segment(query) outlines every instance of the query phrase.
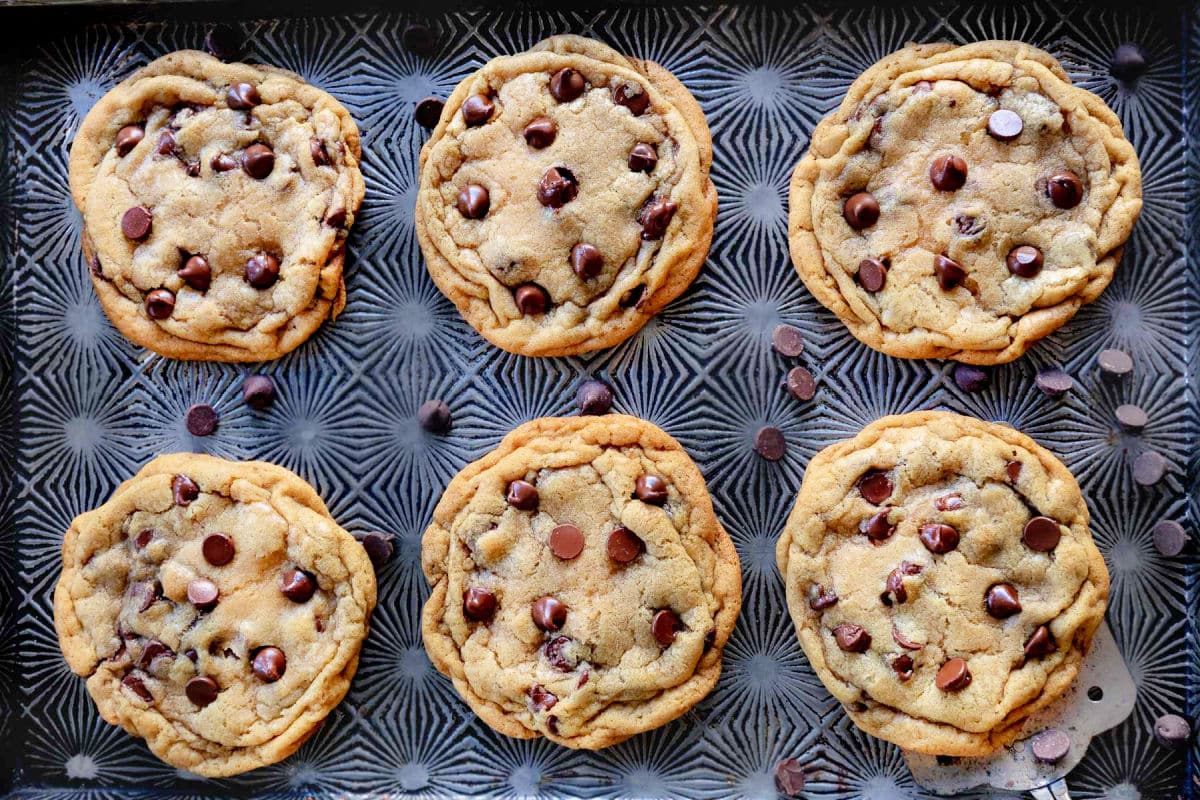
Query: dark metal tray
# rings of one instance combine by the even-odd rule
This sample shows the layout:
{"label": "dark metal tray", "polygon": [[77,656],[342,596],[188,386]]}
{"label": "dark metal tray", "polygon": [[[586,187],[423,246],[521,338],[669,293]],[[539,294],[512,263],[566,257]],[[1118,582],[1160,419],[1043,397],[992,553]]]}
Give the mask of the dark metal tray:
{"label": "dark metal tray", "polygon": [[[407,13],[378,10],[351,16],[236,20],[255,6],[157,6],[64,12],[0,11],[8,31],[0,95],[0,253],[0,742],[0,788],[20,797],[458,795],[772,797],[775,762],[794,756],[809,770],[809,797],[920,798],[897,749],[859,733],[821,687],[797,646],[774,561],[774,544],[810,456],[883,414],[937,407],[1012,423],[1058,453],[1081,479],[1114,583],[1108,619],[1138,685],[1137,709],[1126,723],[1096,740],[1070,782],[1075,797],[1156,798],[1197,795],[1187,754],[1165,750],[1149,734],[1160,713],[1197,710],[1197,569],[1194,545],[1174,560],[1157,554],[1149,535],[1157,520],[1196,520],[1197,343],[1197,99],[1195,9],[1132,4],[1110,9],[1072,2],[837,6],[799,2],[787,8],[737,7],[459,10],[426,15],[442,42],[436,57],[418,58],[400,46]],[[788,262],[786,184],[811,130],[861,70],[906,41],[1019,38],[1051,50],[1075,79],[1115,107],[1142,159],[1146,206],[1112,286],[1064,329],[1016,363],[993,370],[990,389],[972,395],[957,389],[948,363],[887,358],[858,345],[807,293]],[[596,754],[504,738],[477,721],[423,654],[417,613],[428,590],[419,570],[419,536],[447,479],[524,419],[573,412],[573,389],[589,374],[612,381],[619,409],[656,421],[679,439],[700,464],[743,561],[745,605],[716,690],[691,713],[667,726]],[[160,764],[140,742],[103,723],[59,654],[50,613],[61,535],[74,515],[103,501],[123,478],[157,453],[190,449],[281,463],[313,482],[346,528],[396,533],[398,554],[382,572],[379,610],[350,695],[315,738],[284,763],[234,779],[202,781]],[[410,116],[415,99],[447,92],[481,62],[559,32],[580,32],[665,64],[699,97],[713,129],[721,211],[709,263],[692,289],[631,340],[611,350],[580,358],[527,359],[490,347],[463,323],[426,275],[412,225],[417,155],[425,135]],[[367,197],[349,247],[347,312],[294,354],[263,367],[282,387],[272,411],[255,413],[239,402],[240,366],[165,361],[130,345],[107,322],[94,297],[79,250],[79,222],[66,186],[66,153],[81,116],[110,85],[160,53],[200,45],[211,23],[234,21],[246,37],[244,57],[293,69],[345,101],[362,126]],[[809,346],[801,359],[820,381],[816,400],[802,405],[780,389],[788,363],[769,349],[770,330],[781,320],[803,328]],[[1133,84],[1120,84],[1107,71],[1111,52],[1122,41],[1144,46],[1151,69]],[[456,425],[446,438],[424,435],[414,419],[418,404],[433,396],[450,400]],[[1121,387],[1108,386],[1095,373],[1096,353],[1114,345],[1135,356],[1134,376]],[[1034,390],[1033,374],[1045,365],[1063,365],[1081,385],[1060,402]],[[765,463],[750,450],[754,431],[766,422],[783,428],[789,443],[783,462]],[[1131,459],[1148,448],[1167,456],[1170,471],[1156,487],[1140,488],[1131,479]],[[194,439],[183,426],[183,411],[198,400],[214,404],[222,416],[216,435]],[[1141,437],[1118,432],[1113,411],[1122,402],[1139,403],[1151,416]]]}

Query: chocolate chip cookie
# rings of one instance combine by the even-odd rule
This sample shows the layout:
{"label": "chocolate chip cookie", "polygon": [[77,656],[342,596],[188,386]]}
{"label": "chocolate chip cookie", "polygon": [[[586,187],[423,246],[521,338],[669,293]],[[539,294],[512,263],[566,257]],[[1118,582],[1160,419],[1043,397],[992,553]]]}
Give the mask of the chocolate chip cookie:
{"label": "chocolate chip cookie", "polygon": [[506,351],[535,356],[575,354],[613,346],[637,332],[649,318],[682,293],[695,278],[708,253],[716,214],[716,191],[709,178],[711,139],[701,107],[676,78],[655,63],[627,58],[599,42],[575,36],[555,36],[522,54],[494,59],[455,88],[422,154],[416,221],[419,240],[433,280],[477,332]]}
{"label": "chocolate chip cookie", "polygon": [[1008,427],[944,412],[921,412],[879,419],[851,440],[826,448],[810,462],[799,496],[777,545],[777,562],[785,579],[788,605],[804,651],[821,680],[862,730],[920,753],[957,756],[986,755],[1030,732],[1022,729],[1027,717],[1062,695],[1072,683],[1105,612],[1109,581],[1105,564],[1089,533],[1089,515],[1078,485],[1061,462],[1029,438]]}
{"label": "chocolate chip cookie", "polygon": [[344,696],[355,671],[376,594],[375,576],[363,547],[331,518],[324,504],[309,485],[284,468],[260,462],[235,463],[204,455],[178,454],[158,457],[118,489],[107,503],[74,519],[63,542],[63,570],[54,595],[55,624],[64,656],[73,672],[87,678],[87,687],[103,718],[146,740],[153,753],[170,764],[206,776],[229,776],[276,762],[296,751]]}
{"label": "chocolate chip cookie", "polygon": [[740,566],[733,544],[717,520],[701,474],[686,453],[670,436],[651,424],[629,416],[611,415],[602,417],[545,418],[526,423],[509,434],[493,452],[465,468],[448,486],[423,537],[422,561],[432,592],[423,612],[423,637],[431,660],[481,718],[500,733],[519,738],[544,737],[572,748],[603,748],[679,717],[713,688],[721,670],[721,654],[740,609]]}
{"label": "chocolate chip cookie", "polygon": [[70,183],[74,200],[83,215],[83,246],[101,304],[115,326],[129,339],[162,355],[184,359],[244,362],[274,359],[300,345],[327,319],[337,315],[345,303],[343,268],[345,239],[363,198],[358,130],[347,110],[332,97],[285,70],[221,61],[198,51],[179,51],[153,61],[105,94],[84,119],[70,153]]}
{"label": "chocolate chip cookie", "polygon": [[1099,97],[1074,85],[1051,55],[1019,42],[986,41],[959,47],[943,44],[909,46],[876,63],[854,82],[839,109],[816,126],[809,150],[795,170],[790,189],[789,239],[793,263],[809,290],[865,344],[886,354],[908,358],[951,358],[978,365],[1013,361],[1035,342],[1060,327],[1108,285],[1142,204],[1139,162],[1116,116]]}

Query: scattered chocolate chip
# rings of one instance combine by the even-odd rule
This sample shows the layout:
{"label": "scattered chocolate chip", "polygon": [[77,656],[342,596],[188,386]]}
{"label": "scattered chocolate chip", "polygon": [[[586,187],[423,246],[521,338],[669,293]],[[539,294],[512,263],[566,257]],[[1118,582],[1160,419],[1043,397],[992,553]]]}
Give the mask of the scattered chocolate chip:
{"label": "scattered chocolate chip", "polygon": [[1152,531],[1152,541],[1159,553],[1167,557],[1174,557],[1179,555],[1188,543],[1189,537],[1182,525],[1172,520],[1162,520],[1155,525]]}
{"label": "scattered chocolate chip", "polygon": [[581,383],[576,394],[576,402],[582,415],[601,415],[606,413],[610,410],[613,400],[613,393],[610,387],[602,381],[594,379],[588,379]]}
{"label": "scattered chocolate chip", "polygon": [[372,531],[365,535],[359,540],[372,563],[373,567],[377,571],[381,570],[393,556],[395,547],[393,534],[376,531]]}
{"label": "scattered chocolate chip", "polygon": [[155,659],[162,657],[173,658],[175,653],[165,644],[159,641],[152,640],[146,644],[139,660],[139,666],[146,668],[150,667]]}
{"label": "scattered chocolate chip", "polygon": [[625,107],[635,116],[641,115],[648,109],[650,102],[649,95],[640,84],[630,81],[622,81],[613,88],[612,93],[613,102]]}
{"label": "scattered chocolate chip", "polygon": [[214,408],[210,404],[198,403],[188,408],[185,418],[186,429],[194,436],[209,436],[217,430],[219,418]]}
{"label": "scattered chocolate chip", "polygon": [[434,54],[437,48],[437,38],[433,30],[427,25],[417,22],[413,22],[406,25],[402,32],[401,42],[404,49],[419,56],[428,57]]}
{"label": "scattered chocolate chip", "polygon": [[213,533],[206,536],[202,543],[202,552],[206,561],[214,566],[225,566],[233,560],[235,553],[235,547],[232,539],[229,535],[222,533]]}
{"label": "scattered chocolate chip", "polygon": [[237,30],[228,25],[220,24],[209,29],[204,40],[204,49],[215,57],[227,61],[234,60],[238,57],[241,43],[241,38]]}
{"label": "scattered chocolate chip", "polygon": [[217,172],[226,172],[237,168],[237,162],[231,155],[221,153],[213,156],[210,162],[211,168]]}
{"label": "scattered chocolate chip", "polygon": [[1022,535],[1022,539],[1028,548],[1041,552],[1048,552],[1054,549],[1061,539],[1061,530],[1059,524],[1054,520],[1044,516],[1035,516],[1025,524]]}
{"label": "scattered chocolate chip", "polygon": [[256,87],[250,83],[242,82],[236,82],[229,87],[226,96],[226,101],[229,108],[240,110],[248,110],[261,103],[261,97]]}
{"label": "scattered chocolate chip", "polygon": [[543,175],[539,183],[537,193],[539,202],[544,206],[550,208],[560,208],[576,198],[579,190],[577,182],[572,172],[564,167],[550,167]]}
{"label": "scattered chocolate chip", "polygon": [[636,498],[646,503],[662,507],[668,500],[668,488],[666,483],[660,476],[645,474],[638,477],[635,483],[635,494]]}
{"label": "scattered chocolate chip", "polygon": [[986,228],[986,223],[980,220],[977,216],[959,213],[955,215],[954,220],[955,229],[961,236],[973,238],[979,236]]}
{"label": "scattered chocolate chip", "polygon": [[802,332],[796,327],[785,324],[779,324],[772,330],[772,348],[781,355],[791,358],[800,356],[804,349],[804,341]]}
{"label": "scattered chocolate chip", "polygon": [[988,133],[997,140],[1004,141],[1010,141],[1018,137],[1023,129],[1023,121],[1019,115],[1009,109],[1000,109],[990,114],[987,125]]}
{"label": "scattered chocolate chip", "polygon": [[943,691],[959,691],[970,685],[972,677],[965,660],[961,658],[952,658],[939,669],[935,681],[937,688]]}
{"label": "scattered chocolate chip", "polygon": [[753,449],[758,455],[767,460],[775,462],[779,461],[783,458],[786,451],[786,442],[783,432],[777,427],[768,425],[762,427],[756,432]]}
{"label": "scattered chocolate chip", "polygon": [[276,388],[272,379],[266,375],[250,375],[243,381],[242,394],[244,402],[254,408],[260,410],[266,409],[272,405],[276,396]]}
{"label": "scattered chocolate chip", "polygon": [[183,506],[187,506],[199,496],[200,491],[198,485],[189,477],[182,475],[175,475],[172,480],[172,489],[173,499],[176,505]]}
{"label": "scattered chocolate chip", "polygon": [[554,73],[551,77],[549,83],[550,92],[555,99],[561,102],[570,102],[582,95],[586,87],[586,81],[581,73],[571,68],[564,68]]}
{"label": "scattered chocolate chip", "polygon": [[1006,463],[1005,468],[1006,475],[1010,483],[1016,484],[1020,477],[1023,467],[1022,462],[1015,460]]}
{"label": "scattered chocolate chip", "polygon": [[1162,746],[1172,749],[1178,749],[1184,747],[1191,738],[1191,728],[1189,722],[1181,716],[1173,714],[1166,714],[1159,717],[1155,722],[1153,728],[1154,737]]}
{"label": "scattered chocolate chip", "polygon": [[532,511],[538,507],[539,499],[538,491],[534,485],[524,480],[514,480],[507,486],[506,501],[510,506],[523,511]]}
{"label": "scattered chocolate chip", "polygon": [[141,241],[147,238],[151,233],[153,217],[150,211],[144,207],[136,206],[127,210],[124,214],[121,221],[121,229],[124,236],[132,241]]}
{"label": "scattered chocolate chip", "polygon": [[185,692],[190,701],[197,706],[203,708],[216,700],[219,692],[219,687],[215,680],[206,676],[194,676],[185,683]]}
{"label": "scattered chocolate chip", "polygon": [[436,127],[440,119],[445,103],[442,99],[432,96],[428,96],[417,102],[414,107],[413,116],[418,125],[426,129],[432,129]]}
{"label": "scattered chocolate chip", "polygon": [[1024,278],[1032,278],[1039,274],[1043,266],[1044,261],[1042,252],[1038,248],[1028,245],[1020,245],[1009,252],[1006,258],[1006,266],[1013,275]]}
{"label": "scattered chocolate chip", "polygon": [[900,654],[891,659],[890,665],[900,681],[906,681],[912,678],[914,667],[914,662],[911,656],[907,654]]}
{"label": "scattered chocolate chip", "polygon": [[540,685],[535,684],[529,691],[530,700],[535,711],[546,711],[554,707],[558,700],[557,696]]}
{"label": "scattered chocolate chip", "polygon": [[608,556],[612,561],[623,564],[631,563],[644,551],[644,543],[638,536],[626,527],[622,526],[615,529],[609,534],[606,546]]}
{"label": "scattered chocolate chip", "polygon": [[139,613],[143,612],[150,608],[159,597],[158,593],[153,585],[147,582],[139,582],[130,587],[128,594],[130,600],[134,602]]}
{"label": "scattered chocolate chip", "polygon": [[1148,422],[1148,415],[1143,409],[1135,405],[1129,404],[1122,404],[1115,409],[1115,416],[1121,428],[1131,433],[1140,433],[1146,426]]}
{"label": "scattered chocolate chip", "polygon": [[815,396],[816,388],[816,382],[810,371],[803,367],[795,367],[787,373],[785,386],[790,395],[800,401],[809,401]]}
{"label": "scattered chocolate chip", "polygon": [[960,155],[944,154],[935,159],[932,163],[929,170],[929,177],[935,188],[941,191],[953,192],[961,188],[965,183],[968,172],[968,165]]}
{"label": "scattered chocolate chip", "polygon": [[1064,170],[1053,175],[1047,180],[1046,193],[1056,207],[1062,209],[1068,209],[1073,208],[1081,202],[1084,190],[1082,182],[1076,174],[1068,170]]}
{"label": "scattered chocolate chip", "polygon": [[177,149],[177,143],[174,134],[171,130],[164,130],[160,135],[157,150],[160,155],[167,156],[175,156]]}
{"label": "scattered chocolate chip", "polygon": [[988,613],[995,618],[1004,619],[1020,612],[1022,608],[1018,598],[1018,591],[1014,586],[1008,583],[999,583],[989,588],[985,597],[985,606]]}
{"label": "scattered chocolate chip", "polygon": [[191,288],[201,292],[207,291],[211,284],[211,269],[206,257],[199,255],[191,255],[186,260],[181,268],[177,271],[177,275]]}
{"label": "scattered chocolate chip", "polygon": [[645,284],[640,284],[623,293],[618,302],[620,308],[628,308],[638,306],[644,293],[645,288]]}
{"label": "scattered chocolate chip", "polygon": [[779,761],[774,770],[774,779],[777,790],[787,798],[798,798],[805,787],[805,773],[797,758],[788,758]]}
{"label": "scattered chocolate chip", "polygon": [[955,382],[959,388],[966,392],[972,393],[982,391],[990,385],[990,374],[982,368],[973,365],[960,363],[955,365],[953,374]]}
{"label": "scattered chocolate chip", "polygon": [[899,568],[894,568],[888,575],[885,582],[885,596],[890,595],[896,604],[903,604],[907,602],[908,596],[906,588],[904,584],[904,572]]}
{"label": "scattered chocolate chip", "polygon": [[122,686],[129,689],[146,702],[153,702],[153,696],[143,681],[139,676],[130,674],[125,676],[122,680]]}
{"label": "scattered chocolate chip", "polygon": [[1054,368],[1039,370],[1035,377],[1035,385],[1046,395],[1052,397],[1061,397],[1074,387],[1074,380],[1063,370]]}
{"label": "scattered chocolate chip", "polygon": [[264,289],[271,287],[277,281],[281,265],[278,257],[269,253],[264,253],[253,256],[247,261],[245,269],[245,279],[253,288]]}
{"label": "scattered chocolate chip", "polygon": [[574,640],[565,636],[560,636],[550,640],[544,645],[543,650],[549,664],[554,668],[562,672],[571,672],[578,664],[578,660],[567,650]]}
{"label": "scattered chocolate chip", "polygon": [[908,650],[920,650],[924,645],[915,643],[910,640],[897,628],[893,625],[892,633],[892,637],[895,643],[901,647]]}
{"label": "scattered chocolate chip", "polygon": [[1138,455],[1133,463],[1132,470],[1134,481],[1142,486],[1148,487],[1157,484],[1165,475],[1168,464],[1164,456],[1155,451],[1145,451]]}
{"label": "scattered chocolate chip", "polygon": [[958,531],[951,526],[941,523],[927,523],[919,528],[919,537],[923,545],[931,552],[935,554],[944,554],[953,550],[958,546],[960,539]]}
{"label": "scattered chocolate chip", "polygon": [[194,663],[198,663],[198,656],[197,651],[193,648],[189,648],[184,651],[184,656]]}
{"label": "scattered chocolate chip", "polygon": [[529,146],[535,149],[543,149],[549,146],[555,141],[557,133],[557,126],[554,120],[543,116],[531,120],[524,129],[523,133],[525,140]]}
{"label": "scattered chocolate chip", "polygon": [[257,677],[265,682],[270,683],[277,681],[282,678],[286,670],[286,658],[284,654],[278,647],[268,646],[260,649],[254,654],[252,662],[252,671]]}
{"label": "scattered chocolate chip", "polygon": [[808,596],[808,603],[810,608],[815,611],[821,611],[834,605],[838,602],[838,596],[831,590],[827,592],[821,584],[814,584],[809,587]]}
{"label": "scattered chocolate chip", "polygon": [[884,541],[895,533],[895,527],[889,521],[890,508],[885,508],[860,521],[859,531],[875,541]]}
{"label": "scattered chocolate chip", "polygon": [[639,216],[639,221],[642,226],[642,232],[641,236],[643,240],[656,240],[662,238],[674,216],[678,206],[674,201],[660,197],[653,200],[644,208]]}
{"label": "scattered chocolate chip", "polygon": [[840,649],[846,652],[860,653],[864,652],[870,648],[872,640],[871,636],[862,627],[855,624],[843,623],[833,629],[834,636]]}
{"label": "scattered chocolate chip", "polygon": [[1026,657],[1034,657],[1047,655],[1055,651],[1057,646],[1047,626],[1042,624],[1034,631],[1024,644],[1024,653]]}
{"label": "scattered chocolate chip", "polygon": [[491,118],[495,109],[493,101],[484,94],[475,94],[470,96],[463,102],[461,110],[464,121],[469,126],[478,126],[483,124]]}
{"label": "scattered chocolate chip", "polygon": [[960,264],[946,256],[940,254],[935,256],[934,263],[934,271],[939,285],[944,291],[949,291],[959,286],[966,277],[966,272]]}
{"label": "scattered chocolate chip", "polygon": [[535,601],[531,606],[531,615],[536,626],[540,629],[546,631],[557,631],[564,625],[567,617],[567,606],[555,597],[546,595]]}
{"label": "scattered chocolate chip", "polygon": [[862,229],[872,226],[877,222],[880,215],[880,207],[876,198],[870,192],[859,192],[849,197],[845,202],[843,209],[843,216],[847,223],[854,229]]}
{"label": "scattered chocolate chip", "polygon": [[438,399],[426,400],[418,409],[417,414],[418,422],[423,429],[432,433],[444,434],[450,430],[452,419],[451,409],[445,401]]}
{"label": "scattered chocolate chip", "polygon": [[88,261],[89,272],[96,277],[103,277],[103,271],[101,263],[97,255],[96,254],[92,254]]}
{"label": "scattered chocolate chip", "polygon": [[584,536],[579,526],[567,523],[557,525],[553,528],[548,538],[549,548],[556,557],[563,560],[571,560],[575,558],[582,552],[585,542]]}
{"label": "scattered chocolate chip", "polygon": [[866,290],[870,292],[878,292],[885,286],[888,269],[884,261],[876,258],[870,258],[860,261],[855,276],[859,284]]}
{"label": "scattered chocolate chip", "polygon": [[297,603],[307,602],[314,595],[316,588],[316,581],[311,574],[296,568],[289,568],[282,573],[280,587],[281,593],[290,600]]}
{"label": "scattered chocolate chip", "polygon": [[475,621],[487,621],[493,616],[497,603],[496,595],[489,590],[478,587],[473,587],[466,590],[463,600],[463,614],[469,619]]}
{"label": "scattered chocolate chip", "polygon": [[139,124],[131,124],[123,127],[119,130],[115,138],[115,146],[118,156],[123,157],[127,155],[138,144],[143,140],[145,132],[143,126]]}
{"label": "scattered chocolate chip", "polygon": [[135,549],[140,550],[145,548],[153,538],[156,532],[150,527],[139,532],[134,539],[134,543]]}
{"label": "scattered chocolate chip", "polygon": [[545,313],[550,304],[550,299],[547,291],[536,283],[526,283],[517,287],[514,293],[514,297],[517,308],[523,315],[530,316]]}
{"label": "scattered chocolate chip", "polygon": [[319,167],[324,166],[328,166],[332,163],[326,146],[324,142],[316,137],[310,140],[310,153],[315,166]]}
{"label": "scattered chocolate chip", "polygon": [[935,499],[934,504],[936,509],[943,512],[957,510],[965,507],[965,502],[961,496],[956,493],[941,496]]}
{"label": "scattered chocolate chip", "polygon": [[1124,352],[1116,349],[1107,349],[1100,352],[1096,358],[1103,375],[1107,379],[1117,380],[1124,377],[1132,371],[1133,365],[1132,358]]}
{"label": "scattered chocolate chip", "polygon": [[209,610],[217,604],[219,593],[218,588],[214,582],[205,578],[196,578],[189,582],[186,590],[187,598],[191,604],[202,610]]}
{"label": "scattered chocolate chip", "polygon": [[198,177],[201,173],[200,165],[198,161],[191,161],[186,164],[185,169],[186,174],[190,177]]}
{"label": "scattered chocolate chip", "polygon": [[156,289],[147,293],[144,303],[147,314],[151,319],[160,320],[169,318],[173,312],[176,301],[174,293],[166,289]]}
{"label": "scattered chocolate chip", "polygon": [[578,243],[571,248],[570,255],[570,262],[574,273],[582,280],[589,280],[599,275],[603,268],[603,258],[598,248],[593,245],[585,243]]}
{"label": "scattered chocolate chip", "polygon": [[653,146],[647,143],[638,143],[631,149],[627,162],[629,170],[635,172],[652,173],[657,165],[658,159],[657,152]]}
{"label": "scattered chocolate chip", "polygon": [[663,609],[656,612],[652,618],[651,627],[652,633],[656,641],[664,647],[671,645],[674,641],[678,632],[682,627],[681,620],[676,613],[668,609]]}
{"label": "scattered chocolate chip", "polygon": [[490,208],[490,198],[488,190],[479,184],[469,184],[461,189],[457,201],[457,209],[462,216],[468,219],[480,219],[486,216]]}
{"label": "scattered chocolate chip", "polygon": [[270,175],[275,165],[275,155],[273,151],[268,145],[261,143],[256,143],[245,148],[242,155],[241,162],[243,170],[250,176],[256,179],[264,179]]}
{"label": "scattered chocolate chip", "polygon": [[1057,729],[1047,729],[1032,737],[1030,744],[1031,750],[1034,756],[1038,761],[1051,764],[1056,763],[1063,759],[1070,750],[1071,740],[1067,734]]}
{"label": "scattered chocolate chip", "polygon": [[882,505],[891,495],[893,491],[893,485],[886,472],[878,470],[870,470],[861,476],[857,484],[861,495],[869,503],[876,505]]}
{"label": "scattered chocolate chip", "polygon": [[323,219],[323,223],[330,228],[339,229],[345,227],[347,216],[347,210],[339,204],[328,211]]}
{"label": "scattered chocolate chip", "polygon": [[1145,51],[1139,45],[1132,43],[1123,43],[1116,48],[1110,62],[1110,73],[1121,81],[1133,81],[1144,73],[1147,67],[1147,59]]}

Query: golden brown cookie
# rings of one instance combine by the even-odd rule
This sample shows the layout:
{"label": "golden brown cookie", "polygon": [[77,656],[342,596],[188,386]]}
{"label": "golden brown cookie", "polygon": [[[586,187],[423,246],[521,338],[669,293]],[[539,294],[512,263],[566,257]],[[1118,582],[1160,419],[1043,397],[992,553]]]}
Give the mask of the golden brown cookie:
{"label": "golden brown cookie", "polygon": [[1011,428],[945,412],[920,412],[880,419],[851,440],[824,449],[809,464],[798,498],[777,545],[777,563],[785,579],[788,604],[802,647],[817,674],[862,730],[913,751],[950,756],[984,756],[1022,736],[1025,718],[1059,698],[1071,685],[1105,612],[1109,581],[1105,564],[1090,535],[1088,510],[1075,480],[1057,457]]}
{"label": "golden brown cookie", "polygon": [[716,213],[716,192],[709,178],[711,139],[701,107],[676,78],[655,63],[627,58],[599,42],[576,36],[554,36],[522,54],[496,58],[459,84],[445,105],[439,123],[423,149],[416,215],[417,234],[433,280],[471,325],[491,342],[510,352],[535,356],[576,354],[613,346],[637,332],[654,314],[680,295],[696,277],[710,247]]}
{"label": "golden brown cookie", "polygon": [[279,68],[223,62],[197,51],[181,51],[156,59],[105,94],[84,119],[70,152],[70,185],[75,202],[83,215],[83,245],[100,302],[114,325],[133,342],[172,358],[242,362],[274,359],[300,345],[327,319],[336,316],[346,302],[342,275],[345,239],[363,198],[358,130],[346,109],[331,96]]}
{"label": "golden brown cookie", "polygon": [[1019,42],[987,41],[956,47],[946,44],[912,45],[882,59],[854,81],[839,109],[816,126],[808,152],[795,169],[790,190],[789,237],[793,263],[809,290],[865,344],[886,354],[908,358],[951,358],[968,363],[995,364],[1010,361],[1070,319],[1082,304],[1092,301],[1107,287],[1141,207],[1141,175],[1137,157],[1116,116],[1097,95],[1073,86],[1057,61],[1045,52]]}
{"label": "golden brown cookie", "polygon": [[63,541],[63,570],[54,595],[55,624],[64,656],[73,672],[87,678],[87,688],[104,719],[145,740],[153,753],[169,764],[206,776],[229,776],[279,761],[298,749],[345,694],[356,668],[376,594],[375,576],[363,547],[331,518],[324,504],[309,485],[286,469],[262,462],[230,462],[205,455],[179,454],[158,457],[118,488],[108,503],[75,518]]}
{"label": "golden brown cookie", "polygon": [[631,416],[534,419],[511,432],[492,453],[465,468],[448,486],[423,537],[423,570],[433,589],[423,611],[423,638],[433,664],[450,677],[459,693],[486,723],[505,735],[523,738],[543,736],[568,747],[594,749],[608,746],[679,717],[712,689],[721,670],[721,653],[740,610],[740,567],[734,545],[716,518],[702,476],[684,450],[660,428]]}

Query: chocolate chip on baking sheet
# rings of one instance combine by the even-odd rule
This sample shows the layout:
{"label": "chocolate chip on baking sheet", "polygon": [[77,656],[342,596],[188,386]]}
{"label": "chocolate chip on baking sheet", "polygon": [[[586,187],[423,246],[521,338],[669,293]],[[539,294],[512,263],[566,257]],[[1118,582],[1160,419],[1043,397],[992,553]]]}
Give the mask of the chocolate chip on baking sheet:
{"label": "chocolate chip on baking sheet", "polygon": [[235,60],[239,54],[241,43],[241,37],[237,30],[231,26],[223,24],[218,24],[209,29],[205,36],[204,43],[204,49],[216,58],[226,61]]}
{"label": "chocolate chip on baking sheet", "polygon": [[980,392],[987,388],[991,382],[990,374],[982,368],[974,365],[960,363],[955,365],[953,372],[953,377],[956,384],[961,390],[970,393]]}
{"label": "chocolate chip on baking sheet", "polygon": [[1035,384],[1039,390],[1049,397],[1060,397],[1072,389],[1075,383],[1072,377],[1063,370],[1056,368],[1046,368],[1038,371],[1035,377]]}
{"label": "chocolate chip on baking sheet", "polygon": [[418,423],[423,429],[432,433],[445,433],[450,430],[452,420],[451,409],[445,401],[438,399],[426,400],[418,409],[417,414]]}
{"label": "chocolate chip on baking sheet", "polygon": [[1155,525],[1152,531],[1152,541],[1159,553],[1167,557],[1176,557],[1183,551],[1189,540],[1188,534],[1181,524],[1172,520],[1162,520]]}
{"label": "chocolate chip on baking sheet", "polygon": [[778,762],[774,770],[774,778],[776,789],[787,798],[798,798],[805,787],[805,772],[798,760],[794,758],[787,758]]}
{"label": "chocolate chip on baking sheet", "polygon": [[260,410],[270,407],[274,402],[276,395],[276,388],[274,382],[268,375],[249,375],[244,381],[242,387],[242,394],[244,402],[254,408]]}
{"label": "chocolate chip on baking sheet", "polygon": [[803,367],[795,367],[787,372],[785,387],[788,393],[797,400],[808,401],[814,397],[816,392],[816,380],[810,371]]}
{"label": "chocolate chip on baking sheet", "polygon": [[753,447],[754,451],[763,458],[769,461],[778,461],[782,459],[786,451],[786,442],[783,432],[777,427],[768,425],[761,428],[756,432]]}
{"label": "chocolate chip on baking sheet", "polygon": [[360,542],[372,563],[373,567],[377,571],[381,570],[393,557],[395,546],[394,542],[395,538],[393,534],[376,531],[371,531],[361,537]]}
{"label": "chocolate chip on baking sheet", "polygon": [[1156,719],[1153,726],[1153,733],[1155,738],[1162,746],[1172,749],[1178,749],[1184,747],[1191,738],[1191,727],[1187,719],[1179,715],[1173,714],[1164,714]]}
{"label": "chocolate chip on baking sheet", "polygon": [[401,43],[404,49],[419,56],[427,57],[432,55],[436,52],[438,42],[436,34],[428,25],[418,22],[411,22],[404,27],[401,36]]}
{"label": "chocolate chip on baking sheet", "polygon": [[1119,80],[1132,81],[1139,77],[1146,71],[1148,59],[1143,48],[1135,43],[1122,43],[1114,50],[1110,63],[1110,73]]}
{"label": "chocolate chip on baking sheet", "polygon": [[1115,410],[1115,416],[1121,428],[1130,433],[1140,433],[1146,426],[1148,422],[1148,415],[1141,407],[1131,404],[1121,404]]}
{"label": "chocolate chip on baking sheet", "polygon": [[185,417],[186,428],[193,436],[207,436],[213,434],[218,428],[219,418],[214,408],[205,402],[192,405],[188,408]]}
{"label": "chocolate chip on baking sheet", "polygon": [[613,391],[605,382],[595,379],[588,379],[581,383],[576,394],[576,403],[582,415],[601,415],[607,413],[611,408],[613,400]]}
{"label": "chocolate chip on baking sheet", "polygon": [[1148,487],[1157,484],[1165,475],[1168,465],[1166,458],[1156,451],[1149,450],[1138,455],[1134,461],[1132,466],[1133,480],[1141,486]]}
{"label": "chocolate chip on baking sheet", "polygon": [[1097,357],[1097,362],[1104,378],[1114,380],[1122,378],[1129,374],[1132,370],[1133,366],[1132,358],[1125,352],[1115,349],[1107,349],[1100,352]]}
{"label": "chocolate chip on baking sheet", "polygon": [[418,101],[414,107],[413,116],[418,125],[426,129],[432,129],[436,127],[440,119],[445,103],[440,97],[428,96]]}
{"label": "chocolate chip on baking sheet", "polygon": [[800,356],[804,349],[804,341],[802,332],[794,326],[786,324],[779,324],[773,329],[771,338],[773,350],[786,357],[793,358]]}

